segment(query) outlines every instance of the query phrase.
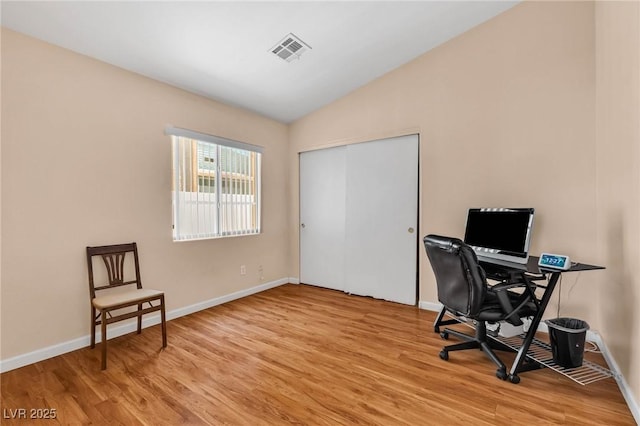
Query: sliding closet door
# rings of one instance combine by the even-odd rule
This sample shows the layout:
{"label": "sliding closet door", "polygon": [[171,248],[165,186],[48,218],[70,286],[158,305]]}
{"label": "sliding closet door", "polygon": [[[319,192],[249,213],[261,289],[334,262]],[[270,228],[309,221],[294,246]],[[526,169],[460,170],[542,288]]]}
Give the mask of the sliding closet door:
{"label": "sliding closet door", "polygon": [[346,235],[345,280],[347,292],[412,305],[416,304],[417,267],[418,134],[347,146],[346,173]]}
{"label": "sliding closet door", "polygon": [[416,303],[417,265],[418,135],[413,135],[308,152],[300,154],[300,282],[412,305]]}
{"label": "sliding closet door", "polygon": [[344,274],[345,250],[345,195],[346,147],[333,148],[300,153],[300,282],[340,290],[345,290]]}

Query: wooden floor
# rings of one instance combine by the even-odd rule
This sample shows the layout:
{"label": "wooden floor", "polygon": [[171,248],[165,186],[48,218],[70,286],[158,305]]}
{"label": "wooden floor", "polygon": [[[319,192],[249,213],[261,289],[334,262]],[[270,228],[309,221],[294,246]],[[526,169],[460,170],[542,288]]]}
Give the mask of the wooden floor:
{"label": "wooden floor", "polygon": [[[598,425],[631,425],[636,424],[613,378],[583,386],[546,369],[521,374],[522,382],[516,385],[496,379],[494,365],[478,350],[451,353],[448,362],[437,357],[443,342],[433,331],[434,313],[406,306],[303,285],[287,285],[168,322],[169,347],[162,352],[159,326],[109,341],[109,370],[100,371],[99,349],[84,349],[1,374],[2,424],[105,424],[144,425],[217,424],[246,425],[309,424],[338,425],[367,424],[390,425],[526,425],[549,424]],[[7,419],[19,408],[30,409],[56,409],[57,419],[32,421]]]}

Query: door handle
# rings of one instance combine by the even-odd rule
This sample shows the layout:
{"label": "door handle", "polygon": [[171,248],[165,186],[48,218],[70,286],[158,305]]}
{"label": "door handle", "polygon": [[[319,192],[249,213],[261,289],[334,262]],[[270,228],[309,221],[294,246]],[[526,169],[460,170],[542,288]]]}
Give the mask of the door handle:
{"label": "door handle", "polygon": [[409,227],[408,229],[408,233],[412,234],[413,232],[414,234],[414,229],[413,227]]}
{"label": "door handle", "polygon": [[305,224],[303,222],[301,225],[301,228],[305,228]]}

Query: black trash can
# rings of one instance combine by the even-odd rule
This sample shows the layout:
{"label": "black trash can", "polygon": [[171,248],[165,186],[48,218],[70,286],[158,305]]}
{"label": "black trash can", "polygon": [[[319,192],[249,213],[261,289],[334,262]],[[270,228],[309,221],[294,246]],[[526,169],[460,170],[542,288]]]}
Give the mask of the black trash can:
{"label": "black trash can", "polygon": [[583,362],[584,348],[586,337],[586,333],[589,328],[588,323],[580,319],[568,318],[557,318],[545,321],[549,328],[549,333],[552,353],[554,362],[563,367],[568,368],[573,368],[580,367]]}

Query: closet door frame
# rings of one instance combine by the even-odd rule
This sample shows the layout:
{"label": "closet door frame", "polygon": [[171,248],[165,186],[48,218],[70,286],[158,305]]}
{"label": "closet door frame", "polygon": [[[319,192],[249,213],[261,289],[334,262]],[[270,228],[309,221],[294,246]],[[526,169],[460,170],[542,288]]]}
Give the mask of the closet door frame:
{"label": "closet door frame", "polygon": [[[419,172],[419,134],[399,136],[299,153],[300,220],[299,225],[300,253],[300,282],[415,306],[419,298]],[[323,204],[332,204],[324,229],[314,229],[317,224],[309,222],[309,200],[314,187],[307,188],[309,160],[314,156],[328,156],[332,149],[344,156],[344,160],[333,161],[345,164],[336,174],[330,166],[316,171],[322,176],[331,173],[333,178],[327,181],[341,200],[334,199]],[[392,204],[411,204],[404,212],[395,205],[387,206],[376,204],[375,200],[368,204],[367,194],[349,195],[346,189],[354,185],[357,191],[367,191],[367,179],[372,179],[373,191],[384,190]],[[348,215],[347,206],[358,196],[362,197],[364,212],[356,207],[360,216],[371,208],[386,210],[393,215],[387,218],[367,217],[360,223],[359,219]],[[335,240],[316,253],[310,248],[307,240],[314,232],[337,238],[341,243]],[[379,233],[395,244],[400,241],[402,245],[398,250],[402,254],[394,260],[394,250],[384,246],[385,242],[376,240],[376,234],[381,230],[372,228],[388,226],[394,230]],[[393,185],[408,185],[406,202],[398,202]],[[401,180],[393,184],[393,167],[400,167]],[[349,165],[349,158],[356,159],[361,155],[365,163],[358,166]],[[379,179],[367,171],[368,163],[382,174]],[[331,247],[331,259],[322,259],[321,253],[327,253],[326,247]],[[367,147],[377,147],[377,152],[367,156]],[[337,220],[336,212],[344,212],[344,222]],[[320,278],[313,278],[313,270],[321,271]],[[342,178],[344,191],[335,188]],[[325,281],[321,276],[330,272],[332,278]],[[351,171],[357,174],[351,176],[352,185],[346,180]],[[356,264],[355,269],[349,270],[349,260]],[[357,183],[358,173],[364,176]],[[377,273],[376,268],[382,268],[383,273]],[[394,266],[394,262],[400,262],[402,266]],[[337,222],[337,227],[328,227]],[[394,146],[393,142],[404,144]],[[342,261],[336,260],[342,254]],[[406,169],[412,169],[408,175]],[[348,241],[348,237],[357,240]],[[319,263],[314,268],[313,262]],[[369,288],[369,281],[374,288]]]}

